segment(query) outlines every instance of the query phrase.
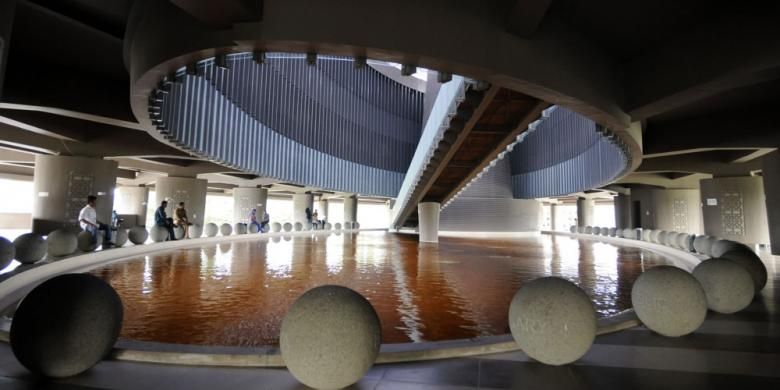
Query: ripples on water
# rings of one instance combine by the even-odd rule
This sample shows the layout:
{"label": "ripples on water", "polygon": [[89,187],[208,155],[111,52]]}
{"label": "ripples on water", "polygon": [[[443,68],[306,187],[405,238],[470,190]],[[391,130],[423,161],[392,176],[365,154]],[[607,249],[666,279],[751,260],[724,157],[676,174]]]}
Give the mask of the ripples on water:
{"label": "ripples on water", "polygon": [[102,267],[91,272],[112,284],[122,298],[126,310],[122,338],[172,343],[210,345],[255,346],[277,344],[281,321],[293,301],[308,289],[325,284],[345,285],[358,291],[372,303],[381,320],[383,343],[432,341],[508,333],[507,310],[513,295],[523,283],[542,276],[559,276],[575,282],[591,297],[599,315],[609,315],[630,308],[630,288],[644,268],[667,263],[662,256],[644,250],[564,237],[546,236],[498,240],[443,237],[438,245],[418,244],[416,236],[363,232],[363,233],[238,242],[165,252]]}

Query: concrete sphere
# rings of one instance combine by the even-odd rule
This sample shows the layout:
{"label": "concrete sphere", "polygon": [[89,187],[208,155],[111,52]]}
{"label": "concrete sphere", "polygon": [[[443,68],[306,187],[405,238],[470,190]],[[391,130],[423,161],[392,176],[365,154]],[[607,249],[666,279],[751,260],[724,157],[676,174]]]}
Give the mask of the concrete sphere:
{"label": "concrete sphere", "polygon": [[668,234],[670,234],[666,231],[661,230],[656,234],[654,242],[661,245],[666,245],[666,240]]}
{"label": "concrete sphere", "polygon": [[184,238],[184,228],[179,226],[174,226],[173,229],[175,239],[179,240]]}
{"label": "concrete sphere", "polygon": [[136,245],[140,245],[144,244],[147,240],[149,235],[148,231],[142,226],[135,226],[130,229],[128,235],[131,242]]}
{"label": "concrete sphere", "polygon": [[616,228],[609,228],[608,230],[608,234],[610,237],[614,237],[618,236],[618,229]]}
{"label": "concrete sphere", "polygon": [[256,224],[252,224],[248,226],[248,232],[254,234],[254,233],[258,233],[260,230]]}
{"label": "concrete sphere", "polygon": [[313,228],[313,224],[308,222],[304,225],[303,230],[307,231],[311,231]]}
{"label": "concrete sphere", "polygon": [[1,270],[8,266],[13,260],[15,256],[15,248],[12,242],[5,238],[0,236],[0,270]]}
{"label": "concrete sphere", "polygon": [[293,225],[291,223],[287,222],[288,223],[284,223],[283,228],[284,232],[288,232],[292,231],[293,227]]}
{"label": "concrete sphere", "polygon": [[[709,256],[711,256],[711,249],[713,244],[718,240],[716,237],[708,236],[703,236],[703,237],[700,242],[700,246],[701,247],[697,248],[697,252]],[[695,241],[694,244],[695,246]]]}
{"label": "concrete sphere", "polygon": [[215,223],[207,223],[205,226],[204,231],[207,237],[214,237],[218,234],[219,228]]}
{"label": "concrete sphere", "polygon": [[623,229],[623,237],[629,239],[636,239],[635,231],[634,229],[626,228],[627,229]]}
{"label": "concrete sphere", "polygon": [[744,248],[740,249],[735,249],[723,254],[722,258],[730,260],[745,268],[753,280],[754,284],[754,291],[757,292],[761,291],[766,285],[768,276],[766,267],[762,260],[749,248]]}
{"label": "concrete sphere", "polygon": [[325,285],[309,290],[297,299],[283,320],[280,337],[280,346],[282,357],[287,367],[294,377],[304,384],[317,389],[339,389],[355,383],[372,367],[378,355],[381,341],[381,330],[380,321],[374,309],[368,301],[358,293],[345,287],[332,285]]}
{"label": "concrete sphere", "polygon": [[231,235],[233,231],[233,227],[229,224],[227,223],[225,223],[220,226],[220,232],[222,236],[229,236]]}
{"label": "concrete sphere", "polygon": [[577,229],[577,233],[582,234],[584,234],[585,230],[585,227],[581,226],[578,226]]}
{"label": "concrete sphere", "polygon": [[650,236],[652,232],[652,230],[650,229],[642,229],[641,234],[641,240],[644,241],[649,242],[650,240]]}
{"label": "concrete sphere", "polygon": [[584,233],[587,234],[592,234],[593,232],[593,227],[589,226],[586,226],[584,230]]}
{"label": "concrete sphere", "polygon": [[47,251],[50,256],[59,257],[73,254],[79,247],[79,242],[77,236],[73,231],[66,229],[58,229],[51,232],[47,237]]}
{"label": "concrete sphere", "polygon": [[13,242],[15,249],[15,256],[17,261],[26,264],[32,264],[42,259],[46,255],[47,247],[46,242],[41,235],[32,233],[26,233],[16,238]]}
{"label": "concrete sphere", "polygon": [[573,225],[569,228],[570,233],[574,234],[575,233],[577,232],[577,227]]}
{"label": "concrete sphere", "polygon": [[327,223],[327,221],[324,226],[325,230],[331,230],[332,228],[332,227],[331,223]]}
{"label": "concrete sphere", "polygon": [[683,236],[682,249],[683,249],[689,252],[695,252],[694,245],[694,240],[696,236],[692,234],[685,234],[684,238]]}
{"label": "concrete sphere", "polygon": [[271,224],[272,228],[272,231],[275,232],[280,232],[282,228],[282,226],[280,223],[276,222],[275,222]]}
{"label": "concrete sphere", "polygon": [[239,235],[247,234],[247,227],[245,224],[241,223],[238,223],[234,224],[234,230],[238,236]]}
{"label": "concrete sphere", "polygon": [[334,228],[336,230],[341,230],[342,226],[341,223],[335,223]]}
{"label": "concrete sphere", "polygon": [[703,253],[703,248],[704,242],[707,237],[708,236],[700,235],[696,235],[693,242],[694,250],[697,253]]}
{"label": "concrete sphere", "polygon": [[294,225],[294,230],[297,231],[301,231],[303,228],[303,224],[299,222],[296,222]]}
{"label": "concrete sphere", "polygon": [[601,232],[601,228],[599,227],[593,227],[591,231],[591,233],[595,235],[599,235]]}
{"label": "concrete sphere", "polygon": [[128,231],[125,229],[119,229],[115,232],[115,236],[114,243],[117,247],[121,247],[125,245],[127,243],[128,239]]}
{"label": "concrete sphere", "polygon": [[696,266],[692,274],[698,280],[705,292],[708,308],[719,313],[729,314],[737,312],[747,307],[752,300],[755,292],[753,279],[745,268],[730,260],[721,258],[711,258]]}
{"label": "concrete sphere", "polygon": [[199,238],[201,237],[203,233],[203,229],[200,225],[194,224],[190,226],[189,225],[188,234],[188,238],[192,239]]}
{"label": "concrete sphere", "polygon": [[693,332],[700,327],[705,319],[707,311],[707,302],[704,290],[697,280],[689,273],[681,269],[671,266],[658,266],[642,273],[635,282],[632,289],[631,296],[633,307],[641,322],[650,329],[664,336],[673,337],[682,336]]}
{"label": "concrete sphere", "polygon": [[583,356],[592,345],[596,335],[597,326],[595,309],[588,296],[574,284],[558,277],[544,277],[523,285],[513,297],[509,310],[509,324],[512,335],[519,347],[529,356],[545,364],[560,365],[571,363]]}
{"label": "concrete sphere", "polygon": [[730,251],[740,249],[746,249],[752,251],[752,249],[746,245],[735,241],[723,239],[718,239],[720,240],[715,240],[711,247],[710,251],[712,257],[720,257],[724,254]]}
{"label": "concrete sphere", "polygon": [[611,228],[602,227],[601,230],[601,235],[604,236],[609,236]]}
{"label": "concrete sphere", "polygon": [[166,228],[158,225],[154,225],[151,229],[149,234],[153,242],[162,242],[169,238],[169,234]]}
{"label": "concrete sphere", "polygon": [[664,238],[663,244],[667,246],[674,247],[676,247],[676,241],[678,233],[676,232],[667,232],[666,236]]}
{"label": "concrete sphere", "polygon": [[89,369],[110,353],[121,329],[123,318],[123,306],[120,298],[111,286],[100,279],[89,274],[65,274],[50,279],[36,287],[22,300],[13,317],[10,333],[10,340],[12,351],[20,363],[34,373],[50,377],[67,377],[79,374]]}

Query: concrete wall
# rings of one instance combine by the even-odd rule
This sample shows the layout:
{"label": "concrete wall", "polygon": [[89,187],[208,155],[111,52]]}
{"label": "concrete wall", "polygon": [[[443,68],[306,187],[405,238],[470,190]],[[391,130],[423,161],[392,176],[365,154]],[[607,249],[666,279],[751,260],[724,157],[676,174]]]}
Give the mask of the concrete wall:
{"label": "concrete wall", "polygon": [[615,227],[621,229],[629,228],[633,227],[631,219],[631,199],[629,195],[621,194],[615,196],[613,200],[614,207],[615,223]]}
{"label": "concrete wall", "polygon": [[149,192],[147,187],[137,187],[123,186],[116,189],[116,195],[119,199],[116,209],[118,213],[124,220],[124,226],[133,226],[138,225],[143,226],[146,222],[148,206],[148,198]]}
{"label": "concrete wall", "polygon": [[36,155],[35,164],[33,193],[34,198],[32,216],[32,230],[37,233],[46,234],[53,230],[63,227],[78,228],[78,214],[85,205],[87,196],[94,195],[98,198],[96,206],[98,222],[109,223],[113,206],[113,192],[115,187],[118,163],[114,161],[93,158],[58,156]]}
{"label": "concrete wall", "polygon": [[633,208],[633,202],[640,201],[641,217],[639,227],[650,229],[660,229],[670,231],[682,231],[694,234],[699,234],[703,233],[702,222],[701,204],[699,196],[699,190],[693,189],[666,189],[644,188],[633,188],[631,192],[629,213]]}
{"label": "concrete wall", "polygon": [[769,244],[769,234],[763,181],[761,177],[731,177],[729,178],[717,178],[701,180],[701,201],[703,205],[703,218],[705,234],[733,240],[749,244]]}
{"label": "concrete wall", "polygon": [[301,194],[293,194],[293,223],[298,222],[305,225],[308,222],[306,216],[305,209],[308,208],[313,212],[313,195],[309,193],[305,193]]}
{"label": "concrete wall", "polygon": [[155,194],[156,198],[154,207],[155,211],[163,200],[168,200],[168,205],[166,211],[167,215],[172,218],[174,209],[179,202],[185,202],[185,207],[188,213],[188,217],[191,223],[203,226],[204,222],[205,206],[207,191],[207,180],[202,179],[175,177],[161,177],[156,180]]}

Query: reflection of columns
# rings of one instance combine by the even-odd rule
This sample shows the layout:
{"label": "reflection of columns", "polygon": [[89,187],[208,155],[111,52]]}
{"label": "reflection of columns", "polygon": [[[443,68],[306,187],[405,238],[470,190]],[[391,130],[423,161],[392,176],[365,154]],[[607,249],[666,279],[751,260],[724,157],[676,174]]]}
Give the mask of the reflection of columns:
{"label": "reflection of columns", "polygon": [[577,226],[589,226],[593,225],[594,200],[582,197],[578,197],[576,205],[577,205]]}
{"label": "reflection of columns", "polygon": [[619,194],[613,198],[614,206],[615,223],[615,227],[621,229],[630,228],[632,223],[631,220],[631,205],[630,196],[623,194]]}
{"label": "reflection of columns", "polygon": [[155,210],[163,200],[168,200],[168,206],[166,210],[167,215],[172,218],[176,205],[180,202],[184,202],[188,218],[191,223],[204,226],[204,218],[207,189],[207,180],[202,179],[178,177],[159,177],[156,181],[155,193],[156,191]]}
{"label": "reflection of columns", "polygon": [[34,233],[46,234],[53,230],[66,226],[78,227],[78,215],[80,211],[86,204],[87,196],[94,195],[98,198],[96,204],[97,218],[100,222],[109,223],[113,206],[113,193],[116,182],[118,162],[95,158],[56,156],[36,155],[35,159],[34,180],[34,196],[32,216],[32,229]]}
{"label": "reflection of columns", "polygon": [[[122,215],[125,220],[124,226],[144,226],[146,222],[148,205],[148,196],[149,192],[147,187],[135,186],[137,187],[117,187],[117,192],[116,196],[119,200],[118,205],[115,205],[118,214]],[[128,217],[134,217],[135,221],[128,220]]]}
{"label": "reflection of columns", "polygon": [[327,199],[320,199],[317,203],[317,204],[315,208],[317,210],[318,214],[318,218],[321,220],[328,220],[328,211],[329,203]]}
{"label": "reflection of columns", "polygon": [[308,222],[306,216],[305,209],[308,208],[311,210],[313,209],[313,195],[310,193],[301,193],[299,194],[293,194],[293,223],[298,222],[304,225]]}
{"label": "reflection of columns", "polygon": [[557,204],[551,203],[550,206],[550,229],[551,231],[555,231],[557,226],[556,227],[557,208]]}
{"label": "reflection of columns", "polygon": [[262,220],[263,214],[266,208],[268,193],[268,189],[252,187],[251,188],[239,187],[233,189],[233,205],[234,223],[241,222],[249,222],[249,214],[252,209],[257,209],[257,215],[258,221]]}
{"label": "reflection of columns", "polygon": [[438,242],[440,207],[440,203],[436,202],[424,202],[418,204],[419,232],[419,242]]}
{"label": "reflection of columns", "polygon": [[344,198],[344,211],[343,216],[344,222],[357,222],[357,196],[355,195]]}

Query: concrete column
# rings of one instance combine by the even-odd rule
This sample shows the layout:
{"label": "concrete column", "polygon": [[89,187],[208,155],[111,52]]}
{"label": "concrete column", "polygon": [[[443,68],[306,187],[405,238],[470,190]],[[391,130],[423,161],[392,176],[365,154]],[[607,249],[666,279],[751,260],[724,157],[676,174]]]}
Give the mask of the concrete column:
{"label": "concrete column", "polygon": [[550,206],[550,230],[555,232],[556,228],[556,222],[557,204],[551,203]]}
{"label": "concrete column", "polygon": [[15,10],[16,1],[0,1],[0,97],[2,99],[3,83],[9,50]]}
{"label": "concrete column", "polygon": [[440,215],[440,203],[436,202],[424,202],[418,204],[418,216],[419,224],[418,228],[419,232],[419,242],[428,242],[437,243],[438,239]]}
{"label": "concrete column", "polygon": [[205,218],[205,207],[207,191],[207,180],[202,179],[179,177],[161,177],[157,179],[155,188],[156,196],[154,208],[157,208],[163,200],[168,200],[168,205],[166,211],[167,215],[172,218],[174,209],[179,202],[185,202],[185,206],[191,223],[203,226]]}
{"label": "concrete column", "polygon": [[148,206],[148,196],[149,192],[147,187],[136,186],[134,187],[118,187],[116,190],[116,196],[119,200],[115,208],[117,212],[125,221],[123,226],[129,227],[136,226],[144,226],[146,222]]}
{"label": "concrete column", "polygon": [[771,251],[773,255],[780,255],[780,152],[774,151],[763,158],[762,174],[767,214],[769,238],[771,247]]}
{"label": "concrete column", "polygon": [[632,223],[631,220],[631,201],[630,196],[623,194],[619,194],[613,198],[614,206],[615,223],[615,227],[621,229],[630,228]]}
{"label": "concrete column", "polygon": [[577,205],[577,212],[578,226],[592,226],[594,217],[594,210],[595,200],[582,197],[578,197],[576,205]]}
{"label": "concrete column", "polygon": [[357,222],[357,210],[358,200],[356,194],[348,197],[344,198],[344,212],[343,214],[344,222]]}
{"label": "concrete column", "polygon": [[53,230],[64,227],[78,228],[78,215],[80,211],[86,204],[86,198],[90,195],[94,195],[98,198],[96,206],[98,221],[105,223],[110,222],[113,205],[113,193],[115,186],[118,166],[117,162],[95,158],[36,155],[34,174],[34,198],[32,216],[32,231],[41,234],[47,234]]}
{"label": "concrete column", "polygon": [[322,199],[317,202],[317,204],[315,208],[318,212],[318,218],[321,220],[328,220],[328,213],[329,201],[326,199]]}
{"label": "concrete column", "polygon": [[774,200],[765,199],[765,191],[761,177],[748,176],[744,177],[731,177],[704,179],[700,181],[700,193],[701,199],[704,234],[741,242],[749,245],[762,244],[768,244],[770,240],[767,217],[767,203]]}
{"label": "concrete column", "polygon": [[233,209],[234,213],[233,223],[241,222],[248,223],[249,219],[249,214],[253,208],[257,210],[257,215],[258,221],[262,220],[262,217],[267,205],[268,189],[264,188],[251,187],[249,188],[243,187],[233,188],[233,197],[234,205]]}
{"label": "concrete column", "polygon": [[305,210],[308,206],[313,212],[313,195],[310,193],[302,193],[298,194],[293,194],[293,223],[299,222],[305,225],[307,222]]}

